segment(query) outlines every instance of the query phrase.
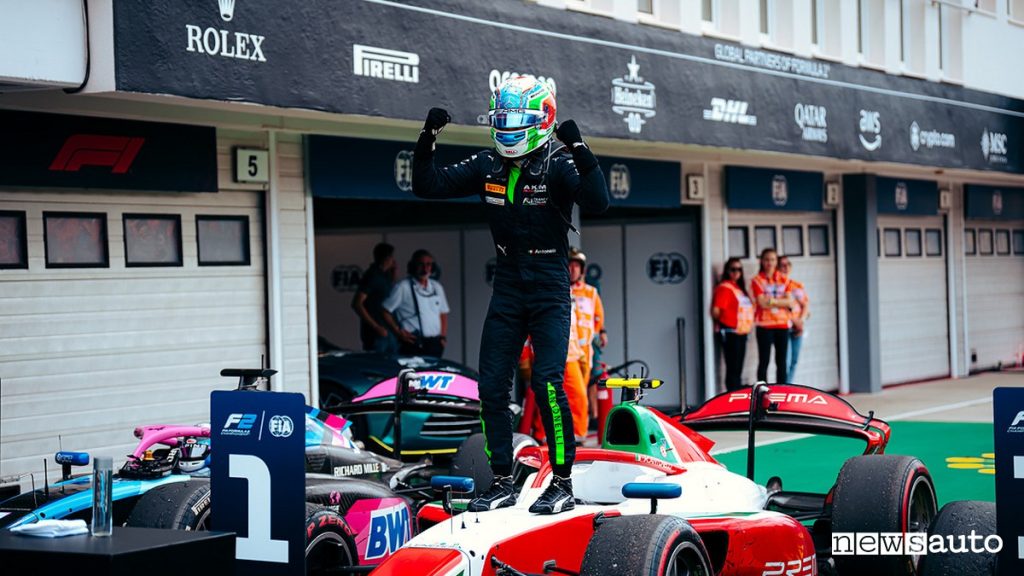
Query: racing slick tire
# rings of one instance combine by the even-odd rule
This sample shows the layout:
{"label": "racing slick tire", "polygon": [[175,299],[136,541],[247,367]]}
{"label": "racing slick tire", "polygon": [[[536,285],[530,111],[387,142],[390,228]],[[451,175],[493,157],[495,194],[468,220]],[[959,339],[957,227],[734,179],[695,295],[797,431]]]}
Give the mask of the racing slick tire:
{"label": "racing slick tire", "polygon": [[678,517],[652,514],[639,516],[625,516],[609,519],[599,526],[587,546],[580,571],[580,576],[663,576],[667,575],[714,576],[712,564],[701,538],[689,523]]}
{"label": "racing slick tire", "polygon": [[[453,458],[450,471],[453,476],[473,477],[476,492],[481,492],[489,486],[494,478],[485,449],[485,436],[481,433],[475,433],[464,440]],[[537,446],[536,440],[526,434],[513,433],[512,441],[513,447],[513,459],[517,456],[521,449],[528,446]]]}
{"label": "racing slick tire", "polygon": [[[966,538],[962,541],[956,537],[950,547],[950,537],[965,536],[973,532],[983,538],[996,533],[996,508],[994,502],[971,501],[953,501],[943,506],[931,524],[928,536],[940,535],[946,543],[946,547],[960,549],[966,546],[969,551],[972,545]],[[990,576],[995,574],[997,556],[988,552],[976,553],[972,552],[963,553],[930,553],[921,560],[921,576],[956,576],[969,574],[975,576]],[[977,546],[983,547],[984,541]]]}
{"label": "racing slick tire", "polygon": [[155,487],[141,496],[127,519],[127,526],[183,530],[188,531],[209,530],[210,506],[210,482],[203,480],[194,479],[182,482],[175,482]]}
{"label": "racing slick tire", "polygon": [[359,565],[354,541],[350,537],[346,522],[339,514],[330,508],[306,502],[305,534],[306,538],[305,559],[307,576],[316,576],[332,574],[345,574],[338,571],[339,567]]}
{"label": "racing slick tire", "polygon": [[[889,455],[869,455],[850,458],[841,469],[834,490],[832,508],[832,533],[870,532],[875,533],[900,533],[913,532],[926,533],[937,509],[935,488],[928,470],[919,459],[907,456]],[[868,574],[882,574],[894,576],[916,576],[920,574],[920,561],[923,555],[837,555],[833,555],[839,576],[862,576]]]}

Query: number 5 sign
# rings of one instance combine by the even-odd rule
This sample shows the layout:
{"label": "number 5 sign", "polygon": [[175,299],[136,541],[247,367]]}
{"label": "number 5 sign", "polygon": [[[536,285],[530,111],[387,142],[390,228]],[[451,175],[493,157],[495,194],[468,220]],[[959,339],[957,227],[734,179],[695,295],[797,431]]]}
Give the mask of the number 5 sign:
{"label": "number 5 sign", "polygon": [[215,530],[236,532],[236,573],[244,576],[275,575],[299,576],[304,574],[305,514],[304,398],[301,394],[246,391],[214,391],[211,395],[211,524]]}
{"label": "number 5 sign", "polygon": [[268,150],[236,148],[235,151],[235,172],[234,170],[235,181],[241,183],[267,183],[269,180],[269,155]]}

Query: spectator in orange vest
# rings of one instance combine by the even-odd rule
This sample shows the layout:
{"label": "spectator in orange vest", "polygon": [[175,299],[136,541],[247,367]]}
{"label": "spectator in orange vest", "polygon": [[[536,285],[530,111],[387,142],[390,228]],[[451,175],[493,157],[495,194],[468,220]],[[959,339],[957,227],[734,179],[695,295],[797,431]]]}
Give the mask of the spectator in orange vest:
{"label": "spectator in orange vest", "polygon": [[757,381],[767,381],[767,373],[772,347],[775,349],[776,383],[787,383],[787,356],[791,315],[790,310],[793,304],[788,278],[777,269],[778,259],[777,251],[767,247],[760,255],[760,271],[752,280],[752,292],[755,302],[755,319],[758,356]]}
{"label": "spectator in orange vest", "polygon": [[[577,248],[570,251],[568,264],[571,290],[571,294],[576,306],[577,332],[582,353],[579,363],[583,382],[588,386],[594,361],[594,340],[597,335],[598,344],[603,350],[607,345],[607,333],[604,327],[604,313],[603,304],[597,289],[585,282],[586,255]],[[591,418],[597,418],[597,387],[588,387],[588,402]]]}
{"label": "spectator in orange vest", "polygon": [[795,381],[795,374],[805,332],[805,324],[810,315],[809,308],[809,297],[804,285],[791,277],[792,263],[788,257],[783,256],[779,259],[778,270],[789,278],[790,291],[794,301],[791,310],[791,326],[789,336],[788,358],[787,365],[787,376],[790,381]]}
{"label": "spectator in orange vest", "polygon": [[725,384],[728,391],[736,390],[742,387],[741,379],[745,356],[748,335],[752,328],[754,320],[754,306],[747,294],[741,261],[737,258],[730,258],[724,266],[720,282],[715,288],[710,316],[716,321],[726,367]]}

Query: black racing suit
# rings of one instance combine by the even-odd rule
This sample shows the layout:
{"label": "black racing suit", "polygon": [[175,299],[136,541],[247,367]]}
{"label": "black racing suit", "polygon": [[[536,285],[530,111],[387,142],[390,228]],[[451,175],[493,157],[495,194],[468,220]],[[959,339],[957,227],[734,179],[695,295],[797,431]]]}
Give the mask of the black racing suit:
{"label": "black racing suit", "polygon": [[492,295],[481,338],[479,395],[487,450],[494,475],[505,476],[511,474],[513,421],[509,407],[515,369],[526,337],[531,335],[535,356],[531,385],[539,406],[548,441],[554,474],[568,478],[575,455],[572,417],[562,385],[567,354],[570,317],[570,295],[568,275],[568,237],[573,202],[587,212],[602,213],[609,205],[609,196],[602,171],[591,151],[581,144],[568,153],[553,141],[517,163],[486,149],[461,162],[440,169],[433,164],[433,134],[422,133],[414,154],[413,191],[417,197],[435,199],[479,196],[484,204],[497,253]]}

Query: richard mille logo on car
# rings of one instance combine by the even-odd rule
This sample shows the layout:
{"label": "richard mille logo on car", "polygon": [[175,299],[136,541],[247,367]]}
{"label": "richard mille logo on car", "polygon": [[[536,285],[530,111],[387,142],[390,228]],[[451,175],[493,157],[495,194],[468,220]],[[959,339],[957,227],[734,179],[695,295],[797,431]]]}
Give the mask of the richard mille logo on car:
{"label": "richard mille logo on car", "polygon": [[712,98],[711,103],[711,108],[703,110],[703,118],[706,120],[752,126],[757,126],[757,116],[746,113],[749,106],[748,102],[744,101],[719,98]]}
{"label": "richard mille logo on car", "polygon": [[640,133],[644,124],[656,115],[656,104],[655,85],[639,75],[639,66],[634,55],[626,66],[628,70],[627,74],[620,78],[612,79],[612,110],[617,114],[622,115],[630,133]]}
{"label": "richard mille logo on car", "polygon": [[419,83],[419,54],[357,44],[353,44],[353,73],[356,75],[410,83]]}
{"label": "richard mille logo on car", "polygon": [[990,131],[985,128],[981,137],[980,143],[983,155],[988,162],[992,164],[1003,164],[1007,163],[1008,148],[1007,143],[1007,134]]}
{"label": "richard mille logo on car", "polygon": [[930,149],[935,147],[950,148],[955,148],[956,143],[954,134],[941,132],[934,130],[922,130],[915,120],[910,126],[910,144],[912,149],[916,152],[922,146]]}
{"label": "richard mille logo on car", "polygon": [[[227,30],[210,27],[203,28],[197,25],[186,24],[187,51],[230,58],[262,62],[267,61],[263,51],[265,36],[243,32],[232,32]],[[218,5],[221,18],[226,22],[231,22],[234,16],[235,0],[219,0]]]}
{"label": "richard mille logo on car", "polygon": [[772,183],[772,196],[773,204],[778,207],[782,207],[786,205],[788,200],[788,185],[786,177],[783,175],[774,175]]}
{"label": "richard mille logo on car", "polygon": [[874,151],[880,148],[882,143],[880,113],[876,111],[871,111],[860,109],[859,128],[860,132],[858,136],[861,143],[864,148],[869,151]]}
{"label": "richard mille logo on car", "polygon": [[794,120],[801,131],[801,138],[806,141],[819,142],[824,143],[828,141],[827,124],[827,110],[825,106],[797,103],[794,108]]}
{"label": "richard mille logo on car", "polygon": [[367,463],[337,466],[333,467],[333,476],[338,477],[359,476],[365,474],[369,474],[382,473],[388,470],[387,464],[372,462]]}
{"label": "richard mille logo on car", "polygon": [[413,151],[405,150],[401,150],[396,156],[394,164],[394,174],[396,186],[402,191],[407,192],[412,191],[412,173]]}
{"label": "richard mille logo on car", "polygon": [[631,186],[631,179],[629,170],[627,166],[623,164],[613,164],[610,169],[608,183],[610,193],[613,198],[621,200],[628,198]]}

